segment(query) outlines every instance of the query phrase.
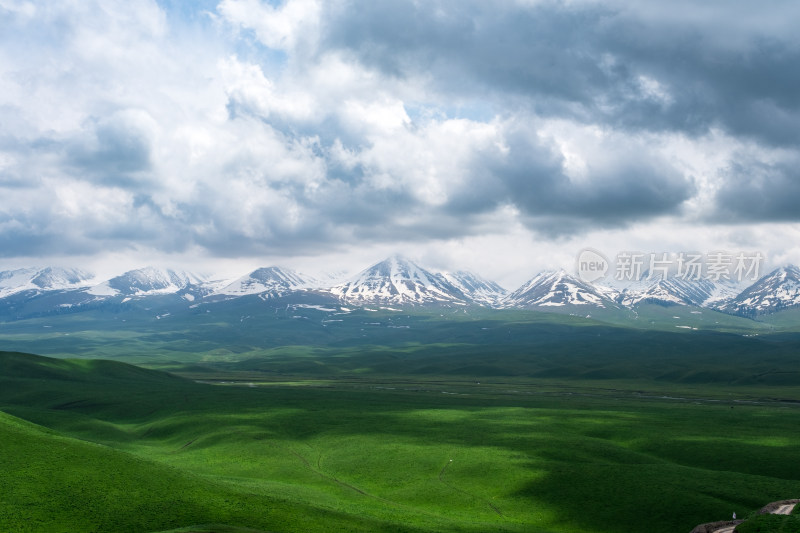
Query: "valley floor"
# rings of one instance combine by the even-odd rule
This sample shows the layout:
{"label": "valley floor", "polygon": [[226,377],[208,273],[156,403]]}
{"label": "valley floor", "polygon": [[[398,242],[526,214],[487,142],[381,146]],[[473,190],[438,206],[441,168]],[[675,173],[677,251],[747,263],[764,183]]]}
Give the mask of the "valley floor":
{"label": "valley floor", "polygon": [[260,531],[411,531],[616,533],[646,531],[680,532],[735,511],[742,517],[767,502],[800,494],[799,445],[800,395],[794,387],[777,388],[659,385],[649,382],[508,379],[480,380],[440,376],[379,378],[374,376],[330,379],[302,375],[277,377],[251,372],[204,374],[205,384],[115,362],[66,361],[6,354],[0,360],[0,484],[0,531],[167,531],[199,524],[220,524]]}

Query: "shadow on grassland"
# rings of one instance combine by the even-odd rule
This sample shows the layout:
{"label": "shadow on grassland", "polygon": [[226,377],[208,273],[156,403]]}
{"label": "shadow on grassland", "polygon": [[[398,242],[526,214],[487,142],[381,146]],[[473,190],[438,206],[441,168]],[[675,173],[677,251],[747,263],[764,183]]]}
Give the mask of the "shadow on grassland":
{"label": "shadow on grassland", "polygon": [[758,476],[748,476],[733,472],[718,472],[678,466],[673,464],[644,464],[634,465],[593,463],[595,464],[562,464],[549,471],[547,475],[528,484],[517,496],[548,503],[567,524],[589,531],[622,533],[690,531],[696,524],[708,522],[736,511],[741,516],[759,507],[765,498],[779,498],[797,491],[798,482],[791,480],[776,480]]}

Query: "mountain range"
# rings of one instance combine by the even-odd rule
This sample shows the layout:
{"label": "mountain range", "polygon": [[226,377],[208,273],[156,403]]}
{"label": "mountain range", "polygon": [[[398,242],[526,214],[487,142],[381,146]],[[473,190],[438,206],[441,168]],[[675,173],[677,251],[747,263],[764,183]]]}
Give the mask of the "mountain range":
{"label": "mountain range", "polygon": [[371,306],[390,309],[435,307],[466,308],[473,306],[502,309],[526,309],[587,315],[598,312],[634,311],[644,305],[679,306],[712,310],[742,317],[755,318],[800,306],[800,269],[792,265],[779,268],[767,274],[751,285],[743,287],[727,280],[716,282],[705,279],[695,281],[676,278],[645,280],[617,286],[585,282],[563,270],[541,272],[511,293],[497,284],[467,271],[443,272],[429,270],[406,258],[393,256],[367,268],[349,279],[334,283],[275,266],[260,268],[234,280],[222,280],[187,272],[151,267],[129,271],[107,280],[100,280],[79,269],[50,267],[20,269],[0,272],[0,315],[6,320],[123,305],[132,301],[180,301],[187,308],[246,299],[301,301],[309,305],[334,305],[366,308]]}

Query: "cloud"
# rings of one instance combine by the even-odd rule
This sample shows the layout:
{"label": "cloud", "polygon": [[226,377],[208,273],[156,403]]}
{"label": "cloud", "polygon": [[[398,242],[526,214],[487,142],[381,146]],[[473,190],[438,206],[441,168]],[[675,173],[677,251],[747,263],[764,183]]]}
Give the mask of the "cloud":
{"label": "cloud", "polygon": [[768,10],[743,2],[698,6],[692,4],[668,13],[655,2],[502,2],[489,4],[470,0],[421,3],[397,0],[379,3],[360,1],[348,3],[348,9],[329,7],[324,43],[328,47],[350,51],[363,63],[393,77],[424,77],[437,91],[459,99],[489,98],[502,109],[504,100],[514,106],[522,105],[544,116],[558,116],[609,124],[622,129],[681,132],[690,135],[703,135],[715,126],[773,144],[796,143],[798,131],[792,124],[800,108],[800,75],[794,67],[800,58],[800,40],[787,22],[788,13],[798,14],[798,7],[790,2],[777,2],[782,7]]}
{"label": "cloud", "polygon": [[277,6],[256,0],[222,0],[215,9],[228,23],[238,28],[254,31],[257,39],[269,48],[289,50],[295,48],[301,40],[310,40],[317,34],[320,21],[321,5],[317,0],[295,0],[283,3]]}
{"label": "cloud", "polygon": [[734,161],[726,168],[720,171],[722,182],[715,198],[715,209],[710,215],[715,219],[724,222],[738,224],[756,221],[787,222],[800,222],[800,212],[797,207],[800,203],[800,154],[795,152],[774,162],[767,162],[743,157]]}
{"label": "cloud", "polygon": [[153,168],[153,154],[154,146],[157,142],[158,126],[155,120],[145,111],[133,109],[126,109],[114,113],[109,116],[91,120],[83,137],[76,140],[71,145],[66,147],[66,159],[74,168],[74,174],[79,177],[86,177],[97,180],[105,184],[132,187],[144,185],[152,186],[150,172]]}
{"label": "cloud", "polygon": [[607,227],[624,226],[661,216],[679,214],[682,204],[694,194],[694,183],[652,150],[636,142],[616,136],[601,136],[595,139],[594,150],[584,150],[580,164],[569,164],[562,148],[558,147],[554,139],[543,138],[539,131],[513,122],[504,133],[504,149],[480,162],[494,178],[487,190],[479,191],[479,197],[488,197],[492,190],[501,195],[501,200],[518,208],[529,226],[548,235],[561,235]]}
{"label": "cloud", "polygon": [[489,3],[472,0],[410,1],[225,0],[213,3],[91,1],[25,2],[0,1],[0,159],[0,238],[5,256],[149,249],[168,254],[197,249],[211,256],[313,254],[365,245],[377,247],[489,238],[512,230],[556,243],[599,231],[627,231],[659,219],[717,225],[738,219],[792,221],[799,108],[798,40],[792,24],[793,3],[771,11],[740,2],[668,9],[658,2],[514,0]]}

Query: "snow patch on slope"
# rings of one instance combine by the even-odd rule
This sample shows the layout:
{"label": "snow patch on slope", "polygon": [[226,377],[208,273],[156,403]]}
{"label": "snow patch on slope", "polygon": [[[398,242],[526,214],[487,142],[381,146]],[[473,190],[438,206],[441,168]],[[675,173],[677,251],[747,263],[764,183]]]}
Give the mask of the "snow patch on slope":
{"label": "snow patch on slope", "polygon": [[491,307],[496,306],[501,299],[506,295],[508,291],[493,281],[487,280],[473,273],[464,271],[457,271],[453,273],[447,272],[443,272],[439,275],[470,298],[474,302]]}
{"label": "snow patch on slope", "polygon": [[138,296],[161,295],[177,293],[192,286],[200,286],[206,281],[204,277],[191,273],[150,267],[132,270],[89,289],[89,294],[101,296],[110,296],[119,295]]}
{"label": "snow patch on slope", "polygon": [[410,260],[397,256],[393,256],[364,270],[349,281],[332,287],[329,292],[344,302],[356,304],[374,303],[397,304],[468,303],[469,299],[461,290],[442,275],[429,272]]}
{"label": "snow patch on slope", "polygon": [[212,295],[241,296],[268,293],[272,295],[280,295],[293,290],[300,290],[314,286],[314,281],[291,270],[273,266],[258,269],[213,292]]}
{"label": "snow patch on slope", "polygon": [[563,270],[542,272],[530,280],[521,287],[507,296],[503,301],[503,307],[510,308],[518,307],[522,308],[541,307],[590,306],[601,308],[613,307],[614,303],[608,296],[611,290],[607,288],[599,289],[572,276]]}
{"label": "snow patch on slope", "polygon": [[736,297],[719,308],[724,311],[749,316],[774,312],[800,305],[800,269],[793,265],[789,265],[777,269],[764,276]]}

